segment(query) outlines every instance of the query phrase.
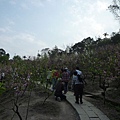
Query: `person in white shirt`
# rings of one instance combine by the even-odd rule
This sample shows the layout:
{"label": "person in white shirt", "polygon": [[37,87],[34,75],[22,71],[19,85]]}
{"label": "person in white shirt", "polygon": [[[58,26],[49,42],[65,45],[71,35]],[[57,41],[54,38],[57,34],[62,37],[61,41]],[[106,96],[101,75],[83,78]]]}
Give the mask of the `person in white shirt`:
{"label": "person in white shirt", "polygon": [[78,75],[82,75],[82,73],[79,68],[80,67],[76,67],[76,70]]}
{"label": "person in white shirt", "polygon": [[[73,73],[72,81],[73,87],[75,98],[76,102],[75,100],[75,103],[79,104],[79,101],[82,105],[83,101],[82,102],[83,91],[84,85],[82,80],[79,79],[78,75],[81,75],[82,73],[80,70],[79,74],[77,70]],[[80,98],[80,102],[79,100]]]}

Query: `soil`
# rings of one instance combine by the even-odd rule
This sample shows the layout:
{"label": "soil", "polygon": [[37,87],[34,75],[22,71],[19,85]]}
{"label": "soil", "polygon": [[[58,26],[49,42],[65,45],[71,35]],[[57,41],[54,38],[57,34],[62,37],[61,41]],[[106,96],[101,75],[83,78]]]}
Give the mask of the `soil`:
{"label": "soil", "polygon": [[[20,99],[17,103],[19,103],[18,110],[22,118],[21,120],[69,120],[80,120],[78,115],[75,109],[66,101],[62,101],[60,102],[55,100],[54,95],[51,95],[43,105],[46,95],[44,92],[40,92],[36,90],[32,92],[30,101],[28,114],[27,119],[26,119],[27,109],[29,97],[29,93],[26,92],[24,97]],[[98,108],[105,114],[111,119],[109,120],[120,120],[120,106],[115,106],[108,102],[104,105],[103,100],[99,98],[95,98],[87,97],[84,94],[84,99],[85,99],[93,104]],[[0,120],[20,120],[17,115],[15,114],[14,113],[12,109],[13,107],[13,101],[12,96],[11,98],[8,91],[7,95],[1,96],[0,97]],[[88,88],[89,92],[91,91],[89,89],[86,85],[86,88]],[[119,101],[120,100],[114,99],[115,100]],[[84,90],[88,91],[86,89]],[[92,90],[92,91],[96,92],[93,90]],[[117,97],[118,99],[120,98],[118,97]],[[112,95],[114,95],[113,93]]]}
{"label": "soil", "polygon": [[[78,114],[77,113],[73,107],[66,101],[62,101],[60,102],[55,100],[54,95],[50,96],[45,103],[44,105],[43,102],[45,99],[45,95],[44,93],[40,93],[35,91],[36,92],[32,92],[31,97],[29,108],[28,116],[27,119],[25,119],[26,117],[27,109],[26,109],[28,105],[28,93],[25,94],[24,98],[20,98],[22,99],[18,102],[19,104],[19,110],[18,108],[20,114],[22,118],[22,120],[75,120],[79,120]],[[10,102],[7,101],[10,100],[9,97],[5,97],[1,99],[0,100],[1,104],[0,109],[0,120],[20,120],[18,116],[11,110],[13,106],[12,101]]]}

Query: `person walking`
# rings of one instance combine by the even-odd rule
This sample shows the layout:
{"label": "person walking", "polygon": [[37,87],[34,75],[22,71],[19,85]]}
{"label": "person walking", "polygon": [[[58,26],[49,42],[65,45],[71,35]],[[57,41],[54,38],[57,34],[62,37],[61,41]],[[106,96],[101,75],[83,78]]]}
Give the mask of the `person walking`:
{"label": "person walking", "polygon": [[47,88],[49,84],[50,88],[52,84],[52,72],[51,68],[48,68],[47,75],[47,82],[46,80],[47,84],[46,82],[46,88]]}
{"label": "person walking", "polygon": [[[77,71],[78,69],[73,73],[72,81],[73,87],[75,98],[76,102],[75,100],[75,103],[79,104],[80,101],[81,105],[83,103],[82,99],[83,93],[84,84],[81,77],[82,73],[83,72],[79,72]],[[79,69],[79,71],[80,71],[80,70]]]}
{"label": "person walking", "polygon": [[62,75],[62,80],[64,83],[64,94],[66,94],[68,90],[68,83],[70,79],[70,75],[67,70],[68,69],[64,69]]}
{"label": "person walking", "polygon": [[52,89],[54,92],[55,88],[55,87],[57,83],[57,79],[58,79],[60,74],[59,73],[58,69],[56,67],[53,71],[52,69]]}

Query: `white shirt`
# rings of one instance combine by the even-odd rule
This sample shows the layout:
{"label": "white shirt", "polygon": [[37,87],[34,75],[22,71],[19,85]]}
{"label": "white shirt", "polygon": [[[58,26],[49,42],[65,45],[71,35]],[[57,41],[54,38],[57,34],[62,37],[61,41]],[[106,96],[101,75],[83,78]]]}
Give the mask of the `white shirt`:
{"label": "white shirt", "polygon": [[73,75],[72,78],[72,84],[76,84],[74,85],[79,84],[84,84],[78,80],[78,76],[77,75]]}
{"label": "white shirt", "polygon": [[81,75],[83,73],[79,70],[76,70],[78,75]]}

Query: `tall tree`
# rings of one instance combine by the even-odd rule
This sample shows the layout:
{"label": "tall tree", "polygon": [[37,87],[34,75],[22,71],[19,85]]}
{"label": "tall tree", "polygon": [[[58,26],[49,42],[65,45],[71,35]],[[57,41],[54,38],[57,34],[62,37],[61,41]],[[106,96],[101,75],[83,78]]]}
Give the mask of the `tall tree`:
{"label": "tall tree", "polygon": [[117,20],[119,20],[120,23],[120,0],[113,0],[113,4],[108,7],[108,8],[113,14]]}
{"label": "tall tree", "polygon": [[0,51],[0,56],[4,56],[6,54],[5,50],[1,48]]}
{"label": "tall tree", "polygon": [[5,63],[9,62],[8,61],[10,56],[8,52],[7,55],[5,50],[1,48],[0,51],[0,62]]}
{"label": "tall tree", "polygon": [[17,55],[13,57],[13,61],[14,59],[15,61],[18,60],[22,60],[22,58],[18,55]]}
{"label": "tall tree", "polygon": [[108,33],[104,33],[103,35],[105,36],[105,39],[107,35],[108,37]]}

